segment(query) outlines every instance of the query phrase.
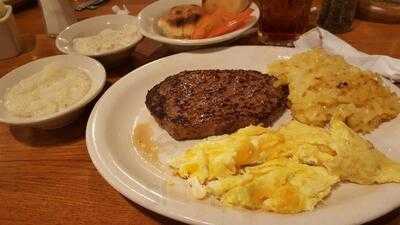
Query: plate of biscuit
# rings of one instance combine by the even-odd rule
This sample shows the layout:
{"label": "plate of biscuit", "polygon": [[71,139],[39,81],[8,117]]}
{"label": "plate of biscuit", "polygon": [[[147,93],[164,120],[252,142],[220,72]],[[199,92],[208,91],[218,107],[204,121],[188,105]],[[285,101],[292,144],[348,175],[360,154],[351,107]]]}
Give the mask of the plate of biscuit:
{"label": "plate of biscuit", "polygon": [[142,34],[147,37],[154,40],[171,45],[190,46],[197,46],[214,44],[234,39],[239,37],[249,31],[255,24],[259,18],[260,12],[257,5],[247,0],[234,1],[230,0],[218,1],[210,0],[206,1],[194,0],[178,0],[170,1],[160,0],[149,5],[140,12],[138,16],[139,20],[139,27]]}

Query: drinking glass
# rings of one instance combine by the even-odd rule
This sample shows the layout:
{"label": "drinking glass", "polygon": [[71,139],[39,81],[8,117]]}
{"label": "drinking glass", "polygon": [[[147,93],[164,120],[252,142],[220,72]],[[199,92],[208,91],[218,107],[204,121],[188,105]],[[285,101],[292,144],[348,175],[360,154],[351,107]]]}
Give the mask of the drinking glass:
{"label": "drinking glass", "polygon": [[293,46],[293,42],[304,32],[308,24],[312,0],[257,0],[261,13],[258,32],[259,40],[266,45],[287,46]]}

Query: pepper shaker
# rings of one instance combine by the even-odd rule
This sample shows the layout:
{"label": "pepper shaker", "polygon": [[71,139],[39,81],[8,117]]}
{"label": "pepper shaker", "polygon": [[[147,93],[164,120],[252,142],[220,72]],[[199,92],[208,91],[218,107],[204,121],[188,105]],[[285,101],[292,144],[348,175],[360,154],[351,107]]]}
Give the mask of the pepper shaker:
{"label": "pepper shaker", "polygon": [[333,33],[343,33],[347,32],[351,30],[352,24],[358,4],[358,0],[324,0],[322,6],[318,23],[321,27]]}

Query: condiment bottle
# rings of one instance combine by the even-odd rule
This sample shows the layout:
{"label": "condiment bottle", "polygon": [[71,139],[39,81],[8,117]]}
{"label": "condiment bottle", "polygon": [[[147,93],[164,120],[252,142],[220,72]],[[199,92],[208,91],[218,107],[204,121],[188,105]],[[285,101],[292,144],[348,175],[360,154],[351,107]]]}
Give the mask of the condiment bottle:
{"label": "condiment bottle", "polygon": [[358,2],[358,0],[323,0],[322,6],[318,23],[321,27],[328,30],[333,33],[343,33],[347,32],[351,30],[352,24],[355,14]]}

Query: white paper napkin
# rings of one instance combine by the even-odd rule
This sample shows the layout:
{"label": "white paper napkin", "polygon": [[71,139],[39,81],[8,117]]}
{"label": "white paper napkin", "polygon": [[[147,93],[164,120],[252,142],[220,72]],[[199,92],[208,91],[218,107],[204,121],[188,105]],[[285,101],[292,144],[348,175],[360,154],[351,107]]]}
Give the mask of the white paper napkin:
{"label": "white paper napkin", "polygon": [[344,57],[346,61],[352,64],[360,67],[364,69],[372,71],[380,74],[393,81],[400,82],[400,60],[392,57],[381,55],[369,55],[365,53],[359,51],[350,45],[333,34],[321,28],[318,27],[311,30],[304,34],[294,43],[296,48],[305,49],[314,48],[319,47],[324,49],[330,53],[340,55]]}

